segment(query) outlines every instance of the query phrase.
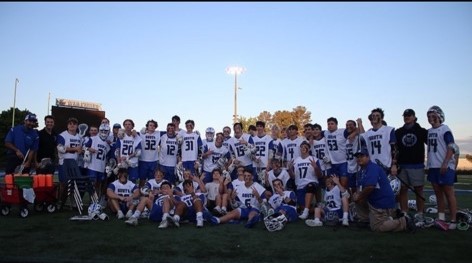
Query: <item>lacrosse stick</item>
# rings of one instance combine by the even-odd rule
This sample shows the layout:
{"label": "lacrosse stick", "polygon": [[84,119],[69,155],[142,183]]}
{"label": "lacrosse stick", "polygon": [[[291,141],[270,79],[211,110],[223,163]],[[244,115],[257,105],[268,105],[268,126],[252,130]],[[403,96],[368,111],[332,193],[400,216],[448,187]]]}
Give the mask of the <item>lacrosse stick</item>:
{"label": "lacrosse stick", "polygon": [[29,148],[25,156],[24,157],[24,158],[21,165],[14,170],[18,170],[14,172],[16,173],[14,174],[18,174],[21,175],[24,169],[25,165],[25,163],[29,154],[30,150]]}
{"label": "lacrosse stick", "polygon": [[87,124],[83,123],[82,123],[78,125],[79,132],[79,136],[82,138],[84,137],[88,129],[89,128]]}
{"label": "lacrosse stick", "polygon": [[[407,188],[414,192],[416,196],[420,197],[424,202],[425,200],[425,198],[416,191],[416,189],[410,185],[406,183],[403,179],[397,176],[395,177],[398,178],[401,183],[407,186]],[[387,175],[389,175],[389,168],[382,163],[379,159],[375,159],[375,162],[384,170]]]}
{"label": "lacrosse stick", "polygon": [[105,170],[107,177],[110,177],[113,172],[113,171],[117,165],[116,159],[112,158],[111,157],[108,161],[108,165],[107,163]]}

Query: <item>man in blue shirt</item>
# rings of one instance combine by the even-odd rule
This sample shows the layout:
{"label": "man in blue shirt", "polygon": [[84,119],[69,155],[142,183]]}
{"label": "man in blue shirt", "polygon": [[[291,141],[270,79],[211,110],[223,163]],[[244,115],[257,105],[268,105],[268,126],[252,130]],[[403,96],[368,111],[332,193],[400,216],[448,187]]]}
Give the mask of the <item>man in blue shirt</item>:
{"label": "man in blue shirt", "polygon": [[36,130],[34,129],[37,122],[36,114],[28,113],[25,118],[24,123],[11,128],[7,135],[5,139],[5,146],[7,150],[7,162],[5,170],[6,174],[11,174],[15,172],[16,167],[22,164],[25,159],[23,172],[28,173],[30,169],[32,164],[34,164],[34,159],[35,153],[38,149],[39,141],[39,136]]}
{"label": "man in blue shirt", "polygon": [[371,230],[377,232],[381,232],[415,230],[415,225],[413,220],[406,215],[396,219],[392,219],[395,214],[395,197],[388,178],[382,167],[370,161],[370,159],[367,148],[363,148],[355,154],[358,164],[361,168],[357,184],[359,191],[353,194],[353,200],[356,204],[356,210],[360,221],[369,221]]}

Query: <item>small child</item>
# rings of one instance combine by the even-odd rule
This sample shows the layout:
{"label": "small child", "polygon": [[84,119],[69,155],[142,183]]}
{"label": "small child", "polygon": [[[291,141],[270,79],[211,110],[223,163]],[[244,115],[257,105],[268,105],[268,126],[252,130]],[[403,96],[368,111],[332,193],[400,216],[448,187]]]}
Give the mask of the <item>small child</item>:
{"label": "small child", "polygon": [[228,197],[227,193],[224,193],[224,188],[222,184],[224,183],[225,177],[222,176],[222,172],[219,168],[215,168],[212,172],[213,181],[205,184],[205,188],[207,189],[207,200],[208,198],[207,209],[212,210],[219,215],[223,215],[227,213],[227,209]]}
{"label": "small child", "polygon": [[315,207],[315,216],[313,220],[311,219],[306,220],[305,222],[309,227],[322,226],[323,222],[319,219],[325,218],[326,213],[337,213],[338,217],[342,219],[342,226],[349,226],[348,217],[348,201],[349,195],[345,188],[340,184],[339,179],[335,174],[330,177],[326,177],[326,189],[324,197],[325,205],[323,208],[319,207]]}

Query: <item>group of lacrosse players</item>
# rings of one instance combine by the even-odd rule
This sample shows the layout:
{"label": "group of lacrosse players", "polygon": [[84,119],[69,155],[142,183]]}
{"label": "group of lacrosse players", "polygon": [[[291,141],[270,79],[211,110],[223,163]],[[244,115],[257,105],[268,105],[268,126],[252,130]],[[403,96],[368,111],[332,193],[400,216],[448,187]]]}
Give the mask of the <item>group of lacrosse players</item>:
{"label": "group of lacrosse players", "polygon": [[[134,121],[127,119],[110,127],[109,119],[104,119],[99,127],[89,127],[89,137],[85,137],[77,119],[71,117],[67,123],[67,130],[57,135],[58,168],[61,190],[65,190],[67,179],[78,174],[86,174],[93,183],[103,207],[107,206],[121,219],[126,219],[126,224],[136,225],[141,217],[159,223],[159,228],[166,228],[171,225],[178,226],[182,220],[196,223],[196,227],[202,227],[204,221],[214,224],[244,221],[248,229],[262,220],[269,231],[281,230],[286,223],[302,219],[309,226],[338,225],[349,226],[350,221],[369,224],[372,230],[381,232],[410,230],[415,227],[424,226],[424,194],[425,144],[427,149],[426,167],[429,171],[426,179],[432,183],[438,206],[438,222],[444,229],[455,229],[457,206],[454,192],[455,172],[459,150],[450,129],[444,123],[444,112],[437,106],[433,106],[426,112],[431,128],[427,130],[418,124],[414,109],[404,110],[404,126],[396,130],[384,122],[384,111],[380,108],[373,109],[368,117],[372,128],[365,130],[361,118],[346,121],[345,128],[338,128],[338,120],[333,117],[327,119],[327,129],[323,130],[320,124],[305,124],[301,135],[296,125],[280,128],[274,124],[266,134],[266,123],[258,120],[249,133],[245,133],[242,123],[234,123],[232,127],[226,126],[219,133],[212,127],[206,128],[204,139],[195,129],[194,120],[185,121],[185,129],[180,128],[180,116],[174,115],[164,131],[158,131],[158,122],[150,119],[141,131],[136,131]],[[6,144],[16,165],[22,162],[28,150],[39,151],[35,141],[15,147],[14,130],[7,137]],[[414,218],[408,215],[408,189],[412,190],[416,198],[417,213]],[[24,124],[27,128],[36,116],[28,115]],[[78,161],[82,154],[85,171],[80,171]],[[446,201],[450,212],[448,223],[445,216]],[[61,201],[68,197],[62,194]]]}

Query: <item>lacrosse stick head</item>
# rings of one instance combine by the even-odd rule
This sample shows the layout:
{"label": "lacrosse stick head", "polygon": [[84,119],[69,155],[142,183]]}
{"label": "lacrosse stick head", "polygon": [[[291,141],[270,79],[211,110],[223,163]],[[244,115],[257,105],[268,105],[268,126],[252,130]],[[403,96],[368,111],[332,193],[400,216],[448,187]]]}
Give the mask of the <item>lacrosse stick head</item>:
{"label": "lacrosse stick head", "polygon": [[339,217],[337,212],[335,211],[327,211],[325,215],[324,221],[325,219],[325,224],[329,226],[336,226],[339,222]]}
{"label": "lacrosse stick head", "polygon": [[217,166],[221,169],[223,170],[225,167],[226,162],[227,164],[227,158],[223,157],[220,157],[217,162]]}
{"label": "lacrosse stick head", "polygon": [[91,161],[91,153],[87,148],[84,152],[83,161],[87,163],[90,163]]}
{"label": "lacrosse stick head", "polygon": [[410,199],[412,200],[408,200],[408,208],[412,210],[417,210],[417,207],[416,200]]}
{"label": "lacrosse stick head", "polygon": [[89,207],[88,208],[88,214],[90,217],[94,217],[95,215],[99,215],[101,212],[102,208],[100,204],[98,203],[91,203]]}
{"label": "lacrosse stick head", "polygon": [[433,194],[429,196],[429,203],[435,205],[437,204],[437,200],[436,195]]}
{"label": "lacrosse stick head", "polygon": [[79,133],[78,133],[80,137],[84,137],[89,127],[86,123],[82,123],[78,125],[78,127]]}
{"label": "lacrosse stick head", "polygon": [[184,171],[183,166],[181,165],[177,165],[175,169],[175,174],[179,182],[183,182],[184,180],[184,175],[183,177]]}
{"label": "lacrosse stick head", "polygon": [[389,178],[390,182],[390,185],[394,194],[394,195],[398,195],[400,191],[401,187],[401,183],[399,179],[397,177],[391,176]]}
{"label": "lacrosse stick head", "polygon": [[183,137],[179,134],[177,134],[176,137],[177,144],[181,146],[183,143]]}
{"label": "lacrosse stick head", "polygon": [[107,166],[106,164],[105,170],[108,178],[109,177],[110,177],[117,164],[115,159],[114,158],[110,158],[108,161]]}

